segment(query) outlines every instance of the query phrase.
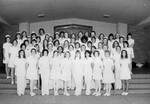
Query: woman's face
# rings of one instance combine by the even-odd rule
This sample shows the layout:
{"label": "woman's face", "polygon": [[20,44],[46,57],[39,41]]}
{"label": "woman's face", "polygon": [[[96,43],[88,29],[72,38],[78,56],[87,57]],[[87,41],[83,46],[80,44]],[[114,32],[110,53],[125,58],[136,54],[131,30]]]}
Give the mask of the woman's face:
{"label": "woman's face", "polygon": [[84,47],[83,45],[81,48],[81,51],[85,51],[86,49],[85,45]]}
{"label": "woman's face", "polygon": [[17,46],[17,42],[16,39],[13,43],[14,46]]}
{"label": "woman's face", "polygon": [[31,54],[33,57],[36,53],[36,51],[34,50],[33,51],[32,49]]}
{"label": "woman's face", "polygon": [[55,43],[56,48],[59,44],[59,42],[57,40]]}
{"label": "woman's face", "polygon": [[49,39],[49,42],[52,42],[53,40],[51,36]]}
{"label": "woman's face", "polygon": [[95,57],[98,57],[98,52],[95,52]]}
{"label": "woman's face", "polygon": [[10,42],[10,38],[6,38],[6,42],[10,43],[8,42]]}
{"label": "woman's face", "polygon": [[98,48],[102,49],[102,43],[99,43],[98,46]]}
{"label": "woman's face", "polygon": [[90,48],[93,46],[91,45],[93,44],[89,43],[86,45]]}
{"label": "woman's face", "polygon": [[87,32],[85,32],[85,36],[87,36],[88,38],[89,34],[88,32]]}
{"label": "woman's face", "polygon": [[76,48],[78,49],[79,48],[79,44],[76,44]]}
{"label": "woman's face", "polygon": [[120,42],[123,43],[124,39],[122,38],[120,38]]}
{"label": "woman's face", "polygon": [[109,52],[106,52],[105,55],[106,58],[110,57],[110,56]]}
{"label": "woman's face", "polygon": [[48,55],[47,51],[44,51],[44,56],[47,56]]}
{"label": "woman's face", "polygon": [[87,52],[86,51],[85,56],[88,58],[90,54]]}
{"label": "woman's face", "polygon": [[56,39],[59,39],[59,34],[56,34]]}
{"label": "woman's face", "polygon": [[47,45],[48,44],[46,40],[44,41],[44,45]]}
{"label": "woman's face", "polygon": [[116,47],[117,52],[120,52],[121,50],[121,48],[120,47]]}
{"label": "woman's face", "polygon": [[25,46],[24,44],[22,47],[22,48],[24,51],[26,47]]}
{"label": "woman's face", "polygon": [[122,53],[123,57],[125,57],[126,56],[126,52],[124,50]]}
{"label": "woman's face", "polygon": [[71,51],[74,49],[73,46],[70,46],[69,49]]}
{"label": "woman's face", "polygon": [[128,39],[131,39],[131,35],[128,35]]}
{"label": "woman's face", "polygon": [[68,47],[69,45],[70,44],[66,41],[64,41],[64,46]]}
{"label": "woman's face", "polygon": [[80,52],[76,52],[76,57],[80,57]]}
{"label": "woman's face", "polygon": [[124,45],[125,49],[127,46],[127,44],[125,42]]}
{"label": "woman's face", "polygon": [[62,53],[62,48],[60,46],[58,49],[59,54],[60,53]]}
{"label": "woman's face", "polygon": [[72,34],[72,38],[75,38],[76,37],[75,34]]}
{"label": "woman's face", "polygon": [[21,37],[19,33],[17,36],[17,39],[20,39]]}
{"label": "woman's face", "polygon": [[53,48],[52,44],[49,44],[48,47],[50,49],[52,49]]}
{"label": "woman's face", "polygon": [[91,32],[91,37],[95,36],[97,35],[93,32]]}
{"label": "woman's face", "polygon": [[57,57],[58,56],[58,52],[54,52],[54,57]]}
{"label": "woman's face", "polygon": [[21,58],[22,57],[24,56],[24,52],[22,50],[20,53]]}
{"label": "woman's face", "polygon": [[67,52],[66,54],[66,58],[69,58],[70,56],[71,55]]}
{"label": "woman's face", "polygon": [[108,46],[105,45],[103,48],[104,52],[106,50],[108,50]]}
{"label": "woman's face", "polygon": [[118,45],[117,41],[116,43],[115,41],[114,46],[117,47]]}
{"label": "woman's face", "polygon": [[66,33],[64,34],[65,38],[68,38],[68,33]]}

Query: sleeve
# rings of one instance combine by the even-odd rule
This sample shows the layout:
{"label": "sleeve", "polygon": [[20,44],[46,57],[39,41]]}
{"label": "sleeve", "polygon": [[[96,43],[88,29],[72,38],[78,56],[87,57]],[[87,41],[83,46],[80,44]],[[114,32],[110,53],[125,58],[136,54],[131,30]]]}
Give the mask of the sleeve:
{"label": "sleeve", "polygon": [[2,48],[5,49],[6,46],[5,43],[4,43]]}

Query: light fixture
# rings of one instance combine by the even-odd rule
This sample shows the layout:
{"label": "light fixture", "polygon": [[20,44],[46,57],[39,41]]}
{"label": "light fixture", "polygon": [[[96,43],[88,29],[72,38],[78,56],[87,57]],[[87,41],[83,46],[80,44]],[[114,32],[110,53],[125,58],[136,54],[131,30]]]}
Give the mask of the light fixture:
{"label": "light fixture", "polygon": [[45,17],[45,14],[39,14],[38,17],[40,18]]}
{"label": "light fixture", "polygon": [[106,14],[104,14],[103,17],[106,18],[110,18],[110,15]]}

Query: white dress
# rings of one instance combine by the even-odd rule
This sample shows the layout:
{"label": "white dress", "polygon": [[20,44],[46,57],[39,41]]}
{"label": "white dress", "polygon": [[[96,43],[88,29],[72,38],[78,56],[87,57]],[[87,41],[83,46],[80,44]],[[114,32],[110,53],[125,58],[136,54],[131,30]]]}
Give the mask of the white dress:
{"label": "white dress", "polygon": [[102,73],[103,65],[102,61],[100,57],[96,57],[98,58],[94,58],[93,61],[94,66],[93,73],[93,79],[96,80],[102,80]]}
{"label": "white dress", "polygon": [[131,79],[130,68],[129,70],[129,66],[130,62],[131,64],[130,59],[122,59],[121,62],[121,66],[120,79],[123,80],[127,80]]}
{"label": "white dress", "polygon": [[16,58],[17,60],[18,56],[19,48],[14,46],[12,46],[9,50],[10,57],[9,58],[8,67],[13,68],[14,68],[14,62]]}
{"label": "white dress", "polygon": [[50,59],[50,63],[52,67],[51,68],[51,73],[50,78],[54,80],[56,79],[59,80],[61,76],[60,62],[60,61],[59,57],[54,57],[54,59],[53,57],[51,61]]}
{"label": "white dress", "polygon": [[84,74],[86,89],[86,93],[88,96],[91,92],[90,91],[92,83],[92,69],[91,65],[93,60],[91,59],[93,58],[87,58],[89,59],[85,58],[84,61]]}
{"label": "white dress", "polygon": [[66,58],[62,60],[61,65],[61,80],[66,81],[71,81],[71,67],[72,63],[71,59],[68,59]]}
{"label": "white dress", "polygon": [[4,55],[5,59],[3,59],[3,63],[6,63],[7,64],[9,60],[9,49],[11,48],[12,44],[11,43],[7,43],[7,42],[3,44],[3,50],[5,50],[5,51]]}
{"label": "white dress", "polygon": [[104,70],[103,73],[103,83],[114,83],[115,82],[114,75],[112,69],[112,67],[114,64],[112,59],[108,58],[106,60],[106,57],[103,61]]}
{"label": "white dress", "polygon": [[38,62],[39,66],[39,74],[41,74],[42,86],[42,95],[46,95],[45,94],[49,95],[49,86],[50,72],[50,68],[49,57],[47,56],[42,56],[39,60],[39,64]]}
{"label": "white dress", "polygon": [[83,60],[78,58],[77,58],[73,60],[73,72],[72,72],[75,83],[76,88],[75,93],[76,94],[81,94],[82,85],[83,83],[82,84],[83,76]]}
{"label": "white dress", "polygon": [[[130,45],[135,43],[134,39],[130,39],[128,40],[129,46],[131,46]],[[134,56],[134,52],[133,47],[129,47],[131,48],[132,52],[132,58],[136,57]]]}
{"label": "white dress", "polygon": [[37,80],[38,79],[38,75],[37,64],[38,60],[37,59],[35,55],[35,57],[31,56],[29,56],[26,60],[26,61],[28,64],[27,72],[26,77],[27,79],[32,80]]}
{"label": "white dress", "polygon": [[121,59],[121,53],[115,52],[113,55],[114,62],[115,68],[115,88],[117,89],[121,89],[122,83],[121,85],[120,75],[121,67],[120,63]]}
{"label": "white dress", "polygon": [[25,65],[26,63],[26,59],[22,58],[19,58],[15,59],[14,66],[15,64],[15,74],[17,77],[16,76],[17,80],[17,94],[24,94],[25,93],[26,81],[25,77],[26,75]]}

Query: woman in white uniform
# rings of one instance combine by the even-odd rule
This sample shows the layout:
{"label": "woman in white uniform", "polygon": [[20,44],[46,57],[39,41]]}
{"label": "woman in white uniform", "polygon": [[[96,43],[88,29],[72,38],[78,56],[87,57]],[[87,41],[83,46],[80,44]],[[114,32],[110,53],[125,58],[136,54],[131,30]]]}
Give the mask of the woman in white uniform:
{"label": "woman in white uniform", "polygon": [[132,75],[131,66],[131,62],[129,58],[128,57],[127,51],[126,50],[122,50],[121,53],[121,66],[120,79],[122,80],[123,90],[122,88],[123,91],[121,95],[128,95],[129,80],[130,78],[131,80],[131,73]]}
{"label": "woman in white uniform", "polygon": [[120,78],[120,72],[121,68],[120,64],[121,58],[121,48],[122,47],[118,46],[117,45],[116,50],[113,55],[113,57],[115,68],[115,89],[121,89],[122,87],[121,81]]}
{"label": "woman in white uniform", "polygon": [[71,67],[72,63],[72,62],[70,58],[70,53],[68,50],[66,53],[65,51],[65,56],[63,57],[66,57],[62,60],[61,65],[61,79],[64,83],[64,95],[69,96],[70,95],[67,90],[67,86],[69,81],[71,81],[71,69],[72,65]]}
{"label": "woman in white uniform", "polygon": [[54,51],[53,53],[53,57],[51,61],[50,59],[51,70],[51,74],[50,77],[53,81],[54,86],[53,84],[54,90],[54,95],[60,95],[58,93],[59,85],[59,81],[61,76],[60,63],[61,62],[59,57],[58,56],[58,51]]}
{"label": "woman in white uniform", "polygon": [[45,95],[49,95],[49,86],[50,72],[50,66],[48,54],[48,50],[44,49],[42,52],[42,58],[41,56],[38,63],[39,67],[39,74],[41,75],[42,85],[42,89],[41,89],[43,97]]}
{"label": "woman in white uniform", "polygon": [[33,91],[33,87],[34,87],[36,82],[38,79],[38,61],[36,55],[36,49],[34,48],[31,49],[31,54],[26,60],[26,67],[27,73],[26,74],[26,78],[30,80],[30,95],[32,96],[36,95]]}
{"label": "woman in white uniform", "polygon": [[91,89],[92,75],[92,58],[90,57],[91,53],[90,51],[86,50],[85,53],[84,66],[84,76],[86,88],[86,92],[85,93],[86,95],[90,95],[91,93],[90,89]]}
{"label": "woman in white uniform", "polygon": [[103,73],[103,83],[105,84],[106,90],[106,94],[105,92],[104,96],[110,96],[111,88],[111,83],[114,83],[115,81],[113,72],[114,68],[114,64],[112,59],[110,57],[110,51],[106,50],[105,53],[105,58],[103,60],[103,64],[104,68]]}
{"label": "woman in white uniform", "polygon": [[75,91],[75,95],[77,96],[81,95],[82,86],[83,74],[83,60],[81,58],[81,54],[79,50],[77,50],[75,54],[75,57],[73,61],[73,67],[72,65],[73,69],[72,72],[75,83],[75,87],[76,87]]}
{"label": "woman in white uniform", "polygon": [[15,73],[17,81],[17,92],[18,96],[24,95],[25,91],[26,83],[26,77],[25,79],[26,72],[25,65],[26,63],[25,54],[24,50],[20,50],[19,53],[19,57],[15,60],[14,64],[15,66]]}
{"label": "woman in white uniform", "polygon": [[9,58],[8,67],[11,68],[11,84],[14,84],[14,70],[15,72],[14,67],[14,63],[15,59],[19,58],[18,57],[18,53],[19,49],[17,46],[17,42],[18,44],[17,40],[14,40],[13,43],[12,47],[9,49]]}
{"label": "woman in white uniform", "polygon": [[100,55],[99,51],[95,51],[94,53],[93,64],[93,80],[95,80],[95,92],[91,95],[100,96],[101,94],[101,90],[102,76],[103,64],[101,58],[99,57]]}
{"label": "woman in white uniform", "polygon": [[10,68],[8,68],[9,56],[9,49],[11,48],[12,44],[10,42],[10,35],[6,35],[5,37],[5,41],[6,41],[3,45],[3,62],[5,65],[6,78],[9,79],[7,78],[11,78],[9,74],[10,74]]}

